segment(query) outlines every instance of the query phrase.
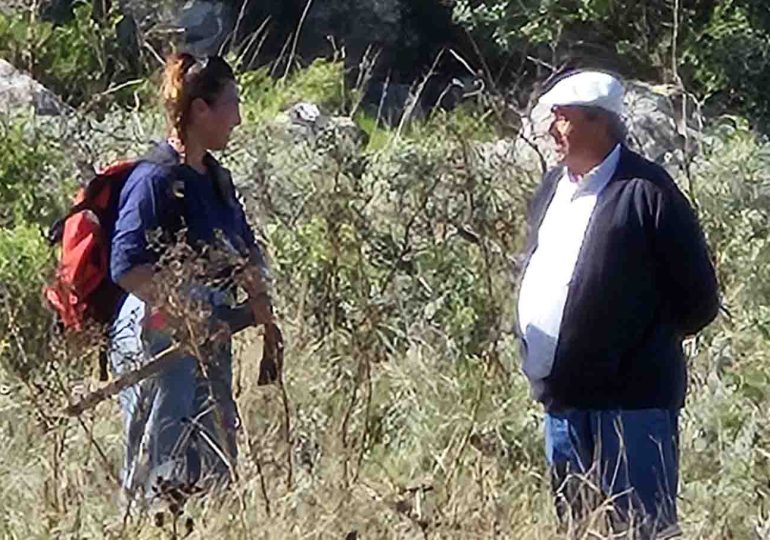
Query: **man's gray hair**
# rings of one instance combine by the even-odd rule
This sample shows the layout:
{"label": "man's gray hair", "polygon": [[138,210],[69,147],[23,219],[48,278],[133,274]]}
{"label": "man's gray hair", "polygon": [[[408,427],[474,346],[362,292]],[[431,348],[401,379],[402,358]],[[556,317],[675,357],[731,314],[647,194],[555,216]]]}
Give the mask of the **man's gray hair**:
{"label": "man's gray hair", "polygon": [[584,107],[589,118],[593,119],[601,116],[605,118],[607,122],[609,135],[615,142],[620,143],[626,142],[627,136],[627,128],[622,118],[617,114],[598,107]]}
{"label": "man's gray hair", "polygon": [[608,129],[610,137],[614,139],[618,143],[622,143],[626,142],[628,132],[624,121],[618,114],[612,113],[607,113],[608,119]]}

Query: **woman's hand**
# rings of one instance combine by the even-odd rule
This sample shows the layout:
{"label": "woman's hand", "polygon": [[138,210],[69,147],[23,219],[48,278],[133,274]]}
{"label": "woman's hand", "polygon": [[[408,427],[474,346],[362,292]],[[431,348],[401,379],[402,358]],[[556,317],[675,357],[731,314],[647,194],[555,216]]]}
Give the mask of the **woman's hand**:
{"label": "woman's hand", "polygon": [[[251,305],[256,324],[267,324],[273,320],[273,313],[271,300],[269,292],[270,288],[266,274],[266,270],[257,264],[249,263],[240,275],[240,284],[247,294],[249,303]],[[251,260],[257,260],[256,255],[252,254]]]}
{"label": "woman's hand", "polygon": [[262,385],[271,384],[279,381],[282,373],[284,360],[284,343],[282,333],[279,326],[273,322],[265,325],[263,341],[263,353],[259,368],[258,385]]}
{"label": "woman's hand", "polygon": [[265,292],[255,296],[257,297],[250,296],[248,301],[251,307],[256,325],[273,323],[274,319],[272,304],[270,296]]}
{"label": "woman's hand", "polygon": [[124,290],[136,296],[141,300],[150,304],[154,304],[156,299],[159,295],[154,280],[154,270],[152,265],[148,264],[133,267],[119,278],[117,285]]}

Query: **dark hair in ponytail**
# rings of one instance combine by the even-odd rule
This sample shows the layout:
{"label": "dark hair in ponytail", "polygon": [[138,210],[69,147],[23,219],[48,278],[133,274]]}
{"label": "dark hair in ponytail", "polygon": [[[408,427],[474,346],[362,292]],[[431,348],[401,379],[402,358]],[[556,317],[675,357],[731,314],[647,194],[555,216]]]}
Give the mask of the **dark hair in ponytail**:
{"label": "dark hair in ponytail", "polygon": [[191,105],[194,100],[200,98],[211,106],[228,83],[236,79],[232,70],[225,60],[218,56],[196,57],[187,53],[173,53],[167,57],[161,90],[161,94],[166,114],[169,131],[173,131],[183,140]]}

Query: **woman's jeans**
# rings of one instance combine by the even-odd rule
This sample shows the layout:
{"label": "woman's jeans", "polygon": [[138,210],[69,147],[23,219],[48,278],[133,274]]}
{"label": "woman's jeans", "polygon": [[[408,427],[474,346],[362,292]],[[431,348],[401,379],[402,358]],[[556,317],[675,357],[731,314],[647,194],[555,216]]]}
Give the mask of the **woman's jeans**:
{"label": "woman's jeans", "polygon": [[[124,493],[131,501],[143,506],[165,499],[172,499],[179,493],[185,494],[227,483],[232,477],[237,455],[235,432],[238,421],[236,408],[232,395],[231,344],[221,340],[201,348],[202,363],[187,353],[179,352],[165,360],[166,364],[159,373],[121,392],[119,400],[124,422],[125,456],[122,478]],[[110,355],[113,371],[118,375],[135,369],[171,345],[173,341],[166,332],[144,328],[145,303],[133,295],[128,295],[113,326]],[[225,301],[225,294],[206,290],[205,299],[215,306]]]}

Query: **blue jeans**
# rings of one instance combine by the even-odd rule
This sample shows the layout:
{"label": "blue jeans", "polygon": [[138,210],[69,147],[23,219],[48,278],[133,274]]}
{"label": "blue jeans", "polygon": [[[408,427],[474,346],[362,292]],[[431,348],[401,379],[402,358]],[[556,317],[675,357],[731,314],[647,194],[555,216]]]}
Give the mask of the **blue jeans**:
{"label": "blue jeans", "polygon": [[644,409],[640,410],[570,410],[547,413],[545,420],[545,435],[546,457],[551,469],[557,512],[563,520],[570,516],[579,520],[603,502],[612,497],[613,521],[623,527],[633,522],[644,536],[654,536],[656,531],[677,526],[676,501],[678,486],[678,410]]}
{"label": "blue jeans", "polygon": [[[237,455],[235,436],[237,413],[231,390],[231,351],[229,342],[221,342],[204,348],[207,376],[203,378],[197,358],[182,353],[168,362],[160,373],[120,392],[119,400],[123,415],[125,446],[125,455],[122,479],[124,495],[142,506],[167,498],[176,490],[187,492],[223,484],[230,479]],[[117,375],[134,369],[171,345],[171,336],[156,330],[149,330],[143,327],[145,304],[135,296],[129,294],[113,326],[110,357],[113,370]]]}

